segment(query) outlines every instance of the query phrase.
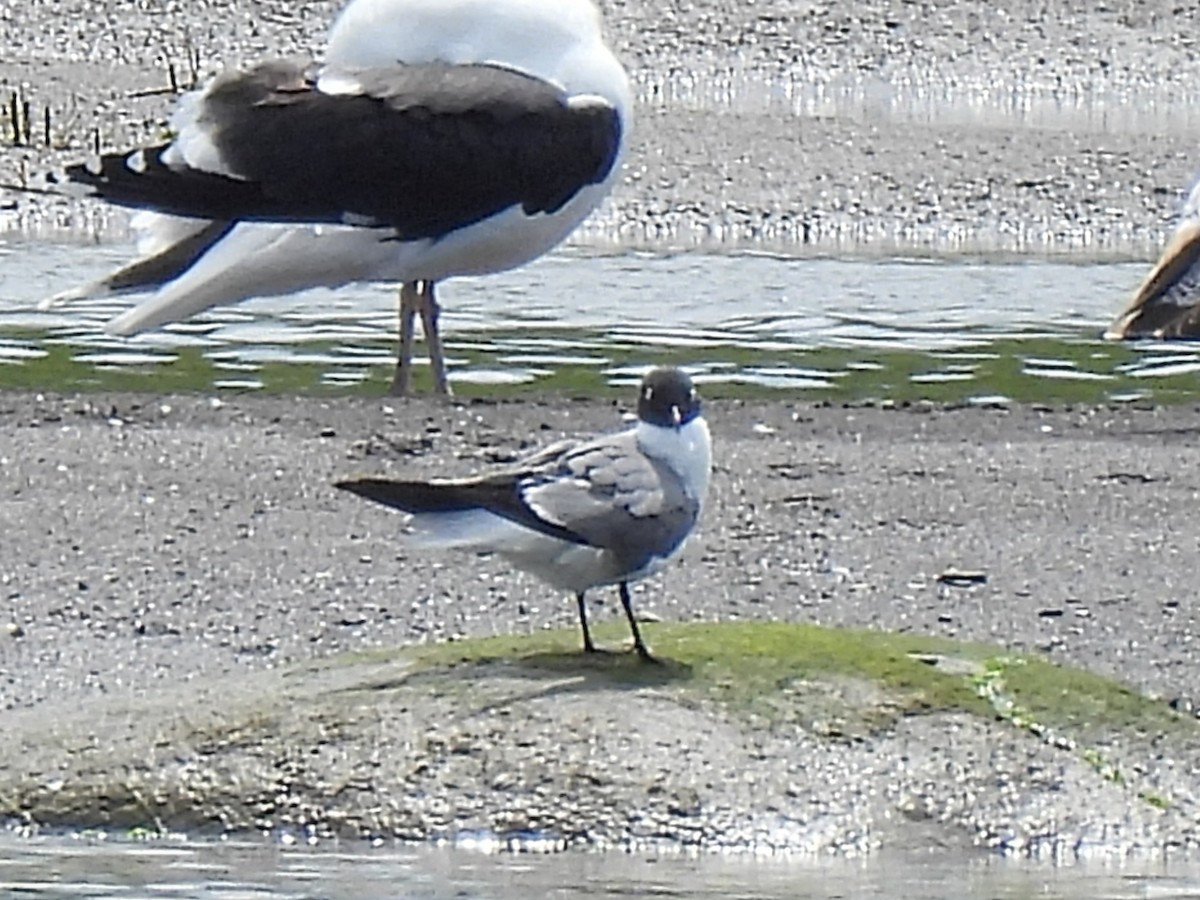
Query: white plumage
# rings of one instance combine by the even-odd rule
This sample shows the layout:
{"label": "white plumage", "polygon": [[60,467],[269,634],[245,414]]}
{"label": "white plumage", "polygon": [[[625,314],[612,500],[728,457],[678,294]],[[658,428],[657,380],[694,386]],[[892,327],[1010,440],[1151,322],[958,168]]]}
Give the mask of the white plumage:
{"label": "white plumage", "polygon": [[[152,211],[133,218],[143,259],[83,289],[52,297],[48,305],[88,296],[152,288],[154,295],[108,324],[109,332],[128,336],[186,318],[213,306],[319,286],[336,287],[358,281],[393,281],[417,290],[402,305],[401,367],[407,379],[406,343],[411,344],[412,316],[421,309],[436,365],[440,357],[433,283],[449,277],[497,272],[528,262],[560,243],[605,197],[617,176],[627,142],[630,102],[627,74],[604,43],[599,15],[590,0],[352,0],[331,28],[324,67],[308,82],[298,72],[258,70],[222,78],[181,99],[171,121],[175,138],[169,145],[111,168],[104,178],[77,166],[71,176],[92,186],[99,197]],[[348,180],[354,194],[377,179],[381,194],[396,186],[390,165],[404,153],[373,155],[369,144],[382,131],[400,147],[420,147],[426,158],[413,161],[411,210],[401,189],[391,204],[338,196],[329,173]],[[464,180],[487,152],[490,127],[512,163],[511,201],[472,208]],[[256,146],[271,141],[260,127],[237,118],[269,106],[283,110],[298,98],[313,101],[288,113],[310,128],[291,126],[292,147]],[[526,101],[546,107],[548,88],[562,94],[552,122],[514,150],[513,111]],[[356,117],[339,117],[337,140],[324,143],[331,117],[354,102],[372,118],[356,147]],[[466,87],[453,97],[437,78],[414,79],[424,66],[454,66]],[[556,165],[565,194],[550,201],[528,195],[540,179],[554,177]],[[239,107],[224,102],[229,87],[265,88],[265,97]],[[435,216],[441,197],[462,209],[432,224],[409,219],[415,208]],[[497,89],[479,65],[530,77]],[[321,209],[288,208],[289,197],[307,194],[326,191]],[[216,176],[215,185],[183,195],[174,189],[187,178]],[[511,172],[508,167],[481,179],[478,189],[491,191]],[[241,188],[261,184],[264,189],[246,206]],[[230,223],[219,235],[199,237],[216,220]],[[148,188],[147,165],[165,186]],[[188,239],[203,246],[188,256],[180,249]],[[262,173],[269,152],[271,161],[293,161]],[[581,148],[596,152],[595,161],[581,161]],[[315,171],[309,183],[302,179],[305,166]],[[316,160],[335,151],[346,158]]]}

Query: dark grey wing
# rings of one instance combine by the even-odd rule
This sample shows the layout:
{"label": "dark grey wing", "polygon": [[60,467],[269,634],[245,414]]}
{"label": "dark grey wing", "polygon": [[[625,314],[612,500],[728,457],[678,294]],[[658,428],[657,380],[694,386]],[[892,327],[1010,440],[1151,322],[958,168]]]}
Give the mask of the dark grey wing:
{"label": "dark grey wing", "polygon": [[454,66],[443,64],[397,66],[357,74],[358,93],[324,94],[298,65],[275,62],[219,79],[199,98],[194,127],[202,129],[218,152],[224,172],[165,164],[162,155],[169,145],[147,149],[132,162],[127,154],[104,155],[96,168],[79,164],[68,169],[68,176],[111,202],[202,219],[346,223],[393,228],[400,239],[436,237],[518,204],[529,214],[555,212],[586,185],[603,181],[616,161],[622,126],[615,108],[599,100],[573,101],[559,88],[515,71],[488,65]]}
{"label": "dark grey wing", "polygon": [[639,452],[633,432],[625,432],[587,442],[562,441],[502,472],[469,479],[423,482],[366,477],[338,482],[336,487],[412,514],[454,512],[483,508],[548,536],[614,551],[631,572],[647,564],[653,556],[666,556],[681,544],[696,522],[700,505],[686,494],[678,477],[664,466]]}
{"label": "dark grey wing", "polygon": [[196,260],[225,236],[234,225],[228,220],[204,223],[190,234],[170,245],[159,253],[134,261],[107,275],[101,282],[105,288],[114,292],[136,291],[160,285],[177,277],[189,268]]}
{"label": "dark grey wing", "polygon": [[527,475],[518,486],[523,504],[544,524],[564,528],[578,535],[584,542],[615,551],[632,570],[649,563],[651,557],[668,555],[682,543],[696,522],[700,505],[684,492],[681,481],[670,469],[640,453],[632,430],[577,446],[538,472]]}
{"label": "dark grey wing", "polygon": [[542,533],[574,543],[586,544],[588,540],[563,525],[543,520],[531,509],[522,496],[523,485],[536,473],[556,472],[561,461],[581,445],[578,440],[564,439],[525,456],[512,465],[487,475],[458,479],[443,479],[428,481],[406,481],[366,476],[337,482],[334,486],[379,503],[411,514],[459,512],[477,509],[485,509]]}
{"label": "dark grey wing", "polygon": [[362,477],[335,482],[334,486],[386,506],[412,514],[460,512],[479,509],[485,509],[539,532],[573,543],[588,543],[585,538],[565,527],[541,519],[523,500],[520,486],[523,475],[519,473],[506,473],[471,479],[424,482],[397,480],[373,477]]}

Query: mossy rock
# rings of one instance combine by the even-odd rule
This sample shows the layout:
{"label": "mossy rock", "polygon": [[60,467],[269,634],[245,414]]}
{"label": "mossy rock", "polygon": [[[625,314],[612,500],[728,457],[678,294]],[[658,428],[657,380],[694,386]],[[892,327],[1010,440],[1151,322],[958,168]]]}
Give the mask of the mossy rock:
{"label": "mossy rock", "polygon": [[[1074,732],[1080,737],[1119,730],[1152,733],[1167,728],[1193,727],[1192,720],[1118,682],[1032,654],[1013,654],[999,646],[883,631],[785,623],[735,622],[728,623],[646,625],[644,632],[659,662],[647,665],[630,651],[583,655],[575,629],[460,641],[378,653],[376,660],[406,656],[412,663],[411,672],[392,686],[456,682],[467,690],[494,672],[522,672],[528,677],[574,676],[593,689],[654,688],[671,692],[682,702],[701,705],[713,700],[723,711],[768,726],[791,723],[836,735],[843,726],[851,735],[887,726],[899,717],[934,712],[961,712]],[[594,629],[601,641],[619,642],[624,632],[624,623],[610,623]],[[358,655],[328,661],[333,667],[362,657]]]}

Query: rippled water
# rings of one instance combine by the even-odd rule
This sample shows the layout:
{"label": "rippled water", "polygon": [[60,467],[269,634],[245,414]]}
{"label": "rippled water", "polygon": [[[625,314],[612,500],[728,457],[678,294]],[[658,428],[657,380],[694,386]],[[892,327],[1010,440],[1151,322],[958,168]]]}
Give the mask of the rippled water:
{"label": "rippled water", "polygon": [[188,897],[233,900],[257,898],[354,898],[387,897],[528,900],[532,898],[622,898],[636,896],[775,900],[838,897],[920,900],[1083,900],[1197,896],[1200,892],[1200,870],[1190,866],[1135,863],[1062,867],[943,852],[857,861],[705,856],[653,852],[536,854],[491,854],[470,850],[428,847],[308,846],[253,841],[107,840],[96,837],[10,838],[0,837],[0,896],[39,898],[151,898]]}
{"label": "rippled water", "polygon": [[[1006,399],[1165,399],[1188,394],[1200,357],[1191,345],[1111,345],[1098,334],[1145,271],[1145,265],[966,259],[865,259],[791,258],[760,254],[596,254],[577,249],[562,251],[509,274],[446,282],[441,292],[452,377],[459,387],[528,384],[622,384],[639,365],[666,360],[692,365],[710,384],[734,388],[777,389],[842,399],[921,399],[1002,402]],[[37,299],[98,275],[127,257],[125,245],[9,241],[0,246],[0,385],[63,388],[86,386],[317,390],[380,389],[389,376],[395,350],[395,291],[375,284],[314,291],[211,310],[196,319],[130,340],[105,336],[100,326],[131,301],[110,299],[43,312],[35,309]]]}

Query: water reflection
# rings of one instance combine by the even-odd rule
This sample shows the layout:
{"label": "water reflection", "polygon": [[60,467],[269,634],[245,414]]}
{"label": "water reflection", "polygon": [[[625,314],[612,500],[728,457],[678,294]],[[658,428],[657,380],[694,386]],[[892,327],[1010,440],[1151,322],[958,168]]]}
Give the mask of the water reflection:
{"label": "water reflection", "polygon": [[624,898],[632,896],[707,898],[907,898],[913,900],[1004,900],[1195,896],[1200,889],[1200,868],[1186,863],[1054,866],[989,858],[971,851],[941,851],[853,860],[702,856],[647,851],[607,853],[489,854],[449,847],[341,845],[329,846],[267,841],[115,840],[94,836],[17,838],[0,836],[0,895],[36,898],[145,898],[190,897],[226,900],[253,898],[351,898],[397,896],[417,898],[478,898],[482,900],[526,900],[530,898]]}

